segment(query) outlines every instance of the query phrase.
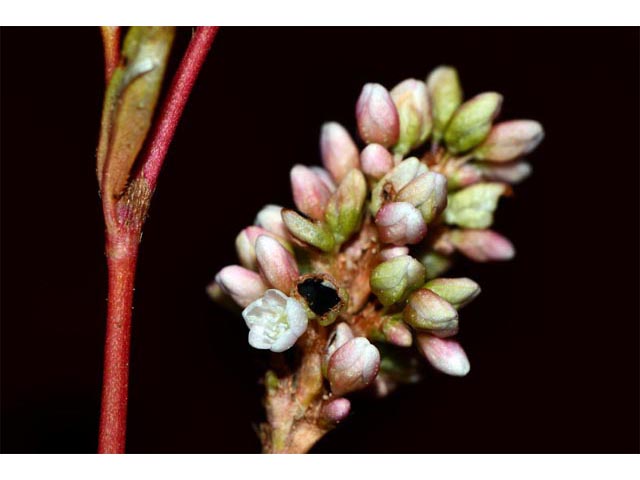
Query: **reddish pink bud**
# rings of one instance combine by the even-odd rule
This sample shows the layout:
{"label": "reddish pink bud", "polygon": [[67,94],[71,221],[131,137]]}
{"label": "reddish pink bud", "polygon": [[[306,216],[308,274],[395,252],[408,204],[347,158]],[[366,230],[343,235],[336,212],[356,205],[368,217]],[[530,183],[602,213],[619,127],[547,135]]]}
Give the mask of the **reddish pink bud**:
{"label": "reddish pink bud", "polygon": [[240,307],[245,307],[262,296],[268,287],[257,273],[239,266],[234,265],[223,268],[215,277],[216,282],[224,292],[232,298]]}
{"label": "reddish pink bud", "polygon": [[309,169],[319,177],[330,191],[330,192],[334,192],[336,190],[337,186],[329,172],[323,168],[318,166],[310,166]]}
{"label": "reddish pink bud", "polygon": [[515,254],[515,250],[512,243],[505,237],[491,230],[466,229],[450,231],[449,240],[459,251],[472,260],[479,262],[483,262],[509,260],[513,258]]}
{"label": "reddish pink bud", "polygon": [[488,136],[481,145],[474,150],[474,155],[477,159],[497,162],[504,162],[513,160],[534,150],[544,137],[544,132],[542,126],[539,122],[531,120],[513,120],[500,123],[493,126]]}
{"label": "reddish pink bud", "polygon": [[386,341],[394,345],[402,347],[408,347],[412,345],[413,339],[412,333],[410,329],[401,319],[391,318],[387,318],[382,325],[382,332]]}
{"label": "reddish pink bud", "polygon": [[255,248],[257,261],[261,272],[264,277],[270,285],[288,295],[294,287],[299,275],[297,264],[293,255],[282,246],[278,241],[267,235],[260,235],[256,241]]}
{"label": "reddish pink bud", "polygon": [[396,246],[392,247],[383,248],[380,252],[380,257],[382,261],[386,261],[391,259],[397,257],[409,254],[409,248],[405,246]]}
{"label": "reddish pink bud", "polygon": [[323,219],[326,206],[331,195],[331,191],[319,175],[309,168],[301,165],[295,165],[291,171],[290,176],[293,193],[294,202],[297,208],[306,215],[316,220]]}
{"label": "reddish pink bud", "polygon": [[329,122],[322,126],[320,141],[321,154],[324,167],[329,171],[336,182],[339,184],[350,170],[359,168],[359,152],[353,140],[345,128],[337,122]]}
{"label": "reddish pink bud", "polygon": [[508,183],[514,185],[519,183],[526,179],[531,174],[532,170],[531,166],[529,163],[522,161],[515,161],[517,162],[501,163],[487,163],[478,166],[479,170],[486,179],[496,181]]}
{"label": "reddish pink bud", "polygon": [[422,215],[419,210],[409,203],[405,202],[392,202],[384,205],[378,212],[375,219],[381,242],[398,245],[415,244],[420,242],[425,236],[427,231],[427,227]]}
{"label": "reddish pink bud", "polygon": [[397,143],[399,136],[399,118],[397,110],[393,101],[389,93],[382,85],[371,83],[364,85],[356,106],[356,115],[360,136],[367,143],[378,143],[385,147],[389,147]]}
{"label": "reddish pink bud", "polygon": [[378,349],[374,346],[364,337],[358,337],[349,341],[337,350],[332,356],[329,362],[327,373],[332,392],[336,395],[343,395],[367,387],[375,378],[379,370],[380,362],[380,355]]}
{"label": "reddish pink bud", "polygon": [[286,249],[291,249],[290,245],[284,238],[278,237],[261,227],[257,226],[251,226],[242,230],[237,236],[235,241],[236,251],[242,265],[247,268],[253,270],[257,270],[257,263],[255,251],[255,243],[259,235],[267,235],[272,237],[279,241]]}
{"label": "reddish pink bud", "polygon": [[434,368],[446,374],[454,376],[466,376],[470,370],[470,366],[469,361],[463,349],[457,341],[450,339],[444,339],[426,334],[418,334],[417,339],[420,350]]}
{"label": "reddish pink bud", "polygon": [[334,398],[324,405],[321,412],[324,419],[331,422],[338,423],[345,419],[349,414],[351,405],[349,400],[345,398],[340,397],[338,398]]}
{"label": "reddish pink bud", "polygon": [[360,160],[362,171],[369,177],[377,180],[381,178],[391,170],[394,166],[394,161],[393,156],[384,146],[373,143],[365,147],[361,154]]}
{"label": "reddish pink bud", "polygon": [[322,364],[323,371],[325,374],[330,359],[337,350],[350,340],[354,338],[353,332],[347,323],[343,322],[338,323],[328,339],[325,353],[323,359],[323,366]]}

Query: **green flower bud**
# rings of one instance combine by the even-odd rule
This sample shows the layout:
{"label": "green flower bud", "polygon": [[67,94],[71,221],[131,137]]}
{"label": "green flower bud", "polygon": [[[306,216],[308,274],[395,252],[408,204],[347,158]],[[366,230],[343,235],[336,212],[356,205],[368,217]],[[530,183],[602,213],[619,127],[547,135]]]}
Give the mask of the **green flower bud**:
{"label": "green flower bud", "polygon": [[444,213],[445,221],[450,224],[455,224],[465,228],[482,229],[489,227],[493,221],[493,213],[495,210],[500,196],[509,192],[508,185],[500,183],[478,183],[457,192],[449,196],[448,205]]}
{"label": "green flower bud", "polygon": [[428,251],[417,258],[426,267],[426,276],[427,280],[436,278],[450,268],[452,264],[452,260],[448,256],[432,251]]}
{"label": "green flower bud", "polygon": [[427,85],[431,99],[431,105],[433,121],[433,137],[435,141],[440,141],[451,118],[462,102],[462,91],[456,69],[448,66],[440,66],[431,72],[427,79]]}
{"label": "green flower bud", "polygon": [[458,309],[471,302],[474,298],[478,296],[481,290],[479,285],[474,281],[468,278],[438,278],[425,283],[424,288],[428,289],[435,293],[451,304],[454,308]]}
{"label": "green flower bud", "polygon": [[350,237],[359,227],[363,208],[367,193],[367,185],[366,180],[362,172],[357,169],[352,169],[344,178],[337,189],[330,198],[326,208],[325,217],[326,223],[333,233],[336,244],[340,245]]}
{"label": "green flower bud", "polygon": [[372,291],[383,305],[387,306],[400,301],[407,297],[409,293],[417,288],[424,283],[425,273],[425,268],[421,263],[408,255],[403,255],[379,264],[372,272],[370,278],[370,285]]}
{"label": "green flower bud", "polygon": [[308,244],[326,252],[332,251],[335,244],[333,235],[327,226],[322,222],[314,222],[304,217],[293,210],[283,209],[282,216],[284,222],[291,235],[303,243]]}
{"label": "green flower bud", "polygon": [[407,79],[392,89],[390,93],[399,115],[400,125],[400,134],[398,142],[393,149],[395,153],[403,155],[420,146],[426,141],[431,131],[432,123],[428,92],[426,84],[424,82],[413,79]]}
{"label": "green flower bud", "polygon": [[494,92],[486,92],[478,95],[461,105],[455,113],[446,129],[444,136],[448,151],[453,154],[457,154],[468,151],[482,142],[488,135],[491,130],[492,122],[499,113],[502,102],[502,95]]}
{"label": "green flower bud", "polygon": [[454,307],[439,295],[428,289],[423,288],[414,292],[409,298],[409,300],[403,312],[405,322],[417,329],[423,331],[428,331],[440,337],[445,337],[453,335],[458,331],[458,314]]}

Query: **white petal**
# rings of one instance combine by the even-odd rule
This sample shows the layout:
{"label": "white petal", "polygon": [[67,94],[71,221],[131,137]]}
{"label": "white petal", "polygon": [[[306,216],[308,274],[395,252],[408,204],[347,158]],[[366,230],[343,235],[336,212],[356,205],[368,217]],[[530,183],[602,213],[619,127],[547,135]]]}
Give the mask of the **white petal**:
{"label": "white petal", "polygon": [[289,328],[297,338],[303,334],[306,330],[308,322],[307,315],[302,305],[295,298],[290,298],[287,300],[286,311],[287,319],[289,324]]}
{"label": "white petal", "polygon": [[299,337],[290,330],[285,331],[270,347],[271,351],[278,353],[287,350],[293,346],[296,342]]}
{"label": "white petal", "polygon": [[257,349],[271,349],[272,343],[268,337],[264,334],[264,330],[261,326],[257,326],[250,330],[248,338],[249,344],[253,347]]}

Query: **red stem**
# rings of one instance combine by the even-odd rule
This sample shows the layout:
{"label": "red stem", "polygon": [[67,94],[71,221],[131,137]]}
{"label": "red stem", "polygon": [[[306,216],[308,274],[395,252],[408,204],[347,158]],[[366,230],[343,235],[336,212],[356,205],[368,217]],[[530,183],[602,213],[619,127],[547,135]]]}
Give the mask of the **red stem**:
{"label": "red stem", "polygon": [[138,249],[138,235],[127,234],[126,232],[120,232],[113,236],[107,235],[107,243],[106,247],[108,267],[109,285],[106,338],[105,343],[102,400],[98,453],[124,453],[125,449],[129,366],[132,305],[135,273]]}
{"label": "red stem", "polygon": [[197,28],[179,67],[175,75],[167,97],[152,135],[152,139],[143,158],[142,174],[147,181],[152,193],[157,183],[158,176],[177,126],[193,86],[219,28],[220,27],[201,27]]}
{"label": "red stem", "polygon": [[[108,262],[109,290],[107,316],[107,327],[105,343],[103,384],[98,453],[124,453],[125,449],[132,308],[135,272],[144,214],[136,221],[131,221],[126,195],[115,203],[114,199],[103,196],[103,209],[107,223],[106,242],[106,251]],[[179,120],[193,86],[219,27],[198,27],[176,73],[152,134],[149,146],[142,160],[141,174],[147,182],[149,195],[144,198],[144,208],[137,206],[139,210],[146,211],[161,168]],[[118,219],[117,210],[122,213]],[[106,54],[105,61],[110,62]]]}

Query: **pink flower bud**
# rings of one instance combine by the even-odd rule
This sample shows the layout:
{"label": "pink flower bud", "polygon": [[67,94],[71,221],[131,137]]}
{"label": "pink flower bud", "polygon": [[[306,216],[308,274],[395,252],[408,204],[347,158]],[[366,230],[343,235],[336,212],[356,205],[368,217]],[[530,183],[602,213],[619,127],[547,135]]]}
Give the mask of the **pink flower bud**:
{"label": "pink flower bud", "polygon": [[391,259],[397,257],[409,254],[409,248],[405,246],[395,246],[393,247],[388,247],[381,250],[379,254],[382,261],[386,261]]}
{"label": "pink flower bud", "polygon": [[409,298],[407,305],[404,310],[404,320],[410,325],[419,330],[428,331],[433,334],[442,337],[454,335],[458,329],[458,314],[454,307],[436,293],[427,289],[423,288],[414,292]]}
{"label": "pink flower bud", "polygon": [[296,165],[291,169],[290,176],[294,201],[297,208],[306,215],[316,220],[323,219],[326,206],[331,194],[330,190],[322,179],[314,172],[310,168],[300,165]]}
{"label": "pink flower bud", "polygon": [[513,258],[515,254],[515,250],[511,242],[503,236],[491,230],[465,229],[461,230],[455,230],[450,233],[449,238],[450,242],[462,253],[469,258],[477,262],[484,262],[509,260]]}
{"label": "pink flower bud", "polygon": [[367,143],[378,143],[385,147],[389,147],[393,145],[398,141],[399,135],[399,118],[398,113],[389,93],[382,85],[370,83],[364,86],[356,105],[356,115],[360,136]]}
{"label": "pink flower bud", "polygon": [[239,266],[234,265],[223,268],[215,277],[216,282],[224,292],[232,298],[240,307],[245,307],[262,296],[268,287],[261,278],[259,274]]}
{"label": "pink flower bud", "polygon": [[362,171],[369,177],[377,180],[381,178],[391,170],[394,166],[393,156],[384,146],[373,143],[365,147],[361,154],[360,160]]}
{"label": "pink flower bud", "polygon": [[379,370],[380,362],[380,355],[378,349],[374,346],[364,337],[358,337],[349,341],[337,350],[330,359],[327,373],[332,392],[336,395],[343,395],[367,387],[375,378]]}
{"label": "pink flower bud", "polygon": [[385,205],[379,210],[375,218],[375,222],[378,228],[380,240],[384,243],[389,243],[397,245],[415,244],[420,242],[425,236],[427,232],[427,227],[421,213],[412,204],[405,202],[393,202]]}
{"label": "pink flower bud", "polygon": [[336,327],[331,334],[327,342],[327,346],[323,361],[323,370],[325,373],[331,356],[341,347],[350,340],[354,338],[353,332],[347,323],[341,321]]}
{"label": "pink flower bud", "polygon": [[323,168],[318,166],[310,166],[309,169],[319,177],[328,188],[330,192],[334,192],[336,190],[337,186],[333,178],[329,172]]}
{"label": "pink flower bud", "polygon": [[418,334],[417,339],[420,350],[432,366],[436,369],[446,374],[454,376],[466,376],[470,370],[470,366],[469,361],[463,349],[457,341],[450,339],[443,339],[427,334]]}
{"label": "pink flower bud", "polygon": [[386,341],[394,345],[402,347],[408,347],[412,345],[413,337],[410,329],[402,320],[390,317],[386,319],[382,325],[382,332]]}
{"label": "pink flower bud", "polygon": [[481,145],[480,144],[473,152],[476,159],[497,162],[504,162],[513,160],[534,150],[544,137],[544,132],[542,126],[539,122],[531,120],[514,120],[500,123],[493,126],[488,136]]}
{"label": "pink flower bud", "polygon": [[407,202],[418,208],[422,214],[426,223],[430,222],[443,211],[447,203],[447,179],[442,175],[435,172],[427,172],[414,179],[397,194],[395,201],[402,202]]}
{"label": "pink flower bud", "polygon": [[333,398],[327,403],[322,407],[321,413],[323,418],[329,422],[338,423],[345,419],[349,414],[351,405],[349,400],[345,398],[340,397],[338,398]]}
{"label": "pink flower bud", "polygon": [[257,263],[255,251],[255,243],[258,236],[263,235],[271,235],[268,231],[263,228],[255,226],[251,226],[242,230],[237,236],[235,241],[236,251],[242,265],[247,268],[253,270],[257,270]]}
{"label": "pink flower bud", "polygon": [[503,182],[513,185],[517,184],[529,177],[532,171],[531,165],[529,163],[522,161],[515,161],[517,162],[499,163],[491,163],[487,162],[482,164],[478,164],[478,169],[484,177],[489,180]]}
{"label": "pink flower bud", "polygon": [[281,215],[283,207],[269,204],[262,208],[258,213],[255,219],[254,224],[266,230],[271,233],[284,239],[288,238],[288,231],[282,219],[282,215]]}
{"label": "pink flower bud", "polygon": [[299,276],[297,264],[293,255],[282,246],[278,241],[267,235],[260,235],[256,241],[255,248],[257,261],[262,274],[269,284],[275,288],[287,294],[293,289]]}
{"label": "pink flower bud", "polygon": [[336,182],[339,184],[350,170],[359,168],[359,152],[353,140],[345,128],[337,122],[329,122],[322,126],[320,141],[321,154],[324,167],[329,171]]}

